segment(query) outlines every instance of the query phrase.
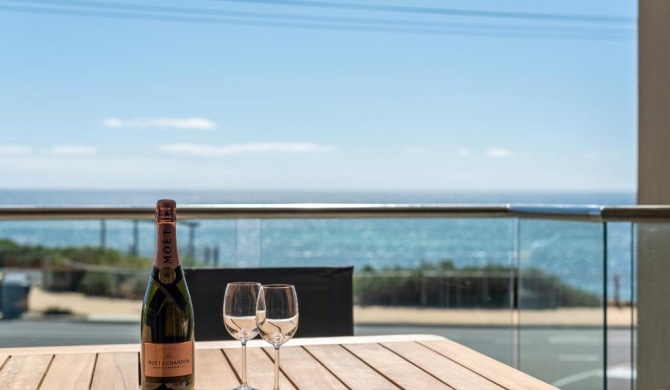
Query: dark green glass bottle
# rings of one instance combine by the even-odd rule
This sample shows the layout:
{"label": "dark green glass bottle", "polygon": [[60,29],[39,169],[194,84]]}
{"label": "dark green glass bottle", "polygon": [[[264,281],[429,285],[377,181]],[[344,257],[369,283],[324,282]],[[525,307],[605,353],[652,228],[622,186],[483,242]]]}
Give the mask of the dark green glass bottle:
{"label": "dark green glass bottle", "polygon": [[159,200],[156,205],[157,247],[152,271],[143,303],[141,319],[141,332],[140,377],[142,390],[194,390],[195,351],[194,346],[194,320],[192,303],[177,250],[176,233],[176,203],[172,200]]}

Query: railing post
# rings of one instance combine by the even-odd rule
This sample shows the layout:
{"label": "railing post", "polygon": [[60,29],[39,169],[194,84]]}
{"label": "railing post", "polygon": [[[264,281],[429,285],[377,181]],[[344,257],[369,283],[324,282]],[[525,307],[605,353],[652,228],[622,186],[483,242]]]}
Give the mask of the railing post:
{"label": "railing post", "polygon": [[102,219],[101,221],[100,219],[100,249],[105,249],[106,245],[106,220]]}
{"label": "railing post", "polygon": [[139,220],[135,219],[133,221],[133,243],[131,249],[131,254],[135,256],[139,255]]}

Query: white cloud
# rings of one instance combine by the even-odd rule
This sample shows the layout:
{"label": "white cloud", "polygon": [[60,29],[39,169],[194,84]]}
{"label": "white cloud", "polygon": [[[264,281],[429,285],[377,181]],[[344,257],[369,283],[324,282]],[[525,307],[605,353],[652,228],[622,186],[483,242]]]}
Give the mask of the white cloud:
{"label": "white cloud", "polygon": [[159,150],[169,153],[184,155],[217,156],[250,153],[267,153],[271,152],[282,153],[329,152],[334,149],[329,146],[323,146],[312,143],[297,143],[275,142],[267,143],[234,144],[219,146],[203,144],[178,143],[174,144],[167,144],[159,146]]}
{"label": "white cloud", "polygon": [[81,145],[58,145],[51,148],[51,153],[59,155],[93,155],[97,153],[97,148],[91,146]]}
{"label": "white cloud", "polygon": [[31,152],[31,148],[27,146],[23,145],[11,144],[0,144],[0,155],[7,155],[26,154],[30,152]]}
{"label": "white cloud", "polygon": [[512,152],[510,150],[501,148],[488,148],[486,152],[487,155],[492,157],[499,158],[507,158],[512,156]]}
{"label": "white cloud", "polygon": [[420,147],[406,147],[408,148],[403,149],[403,153],[410,155],[417,155],[426,154],[427,152],[424,148]]}
{"label": "white cloud", "polygon": [[154,128],[162,129],[171,128],[191,129],[204,130],[208,130],[216,128],[217,124],[213,121],[203,118],[194,117],[190,118],[136,118],[125,120],[117,118],[108,118],[103,121],[103,126],[111,128],[141,128],[139,129]]}
{"label": "white cloud", "polygon": [[463,148],[459,148],[456,152],[457,156],[463,157],[467,157],[471,155],[471,153],[469,149]]}

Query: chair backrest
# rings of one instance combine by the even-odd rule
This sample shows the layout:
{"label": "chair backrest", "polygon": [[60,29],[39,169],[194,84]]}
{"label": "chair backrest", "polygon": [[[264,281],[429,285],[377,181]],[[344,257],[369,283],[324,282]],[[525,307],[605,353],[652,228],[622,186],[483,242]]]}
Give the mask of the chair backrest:
{"label": "chair backrest", "polygon": [[308,267],[306,268],[256,268],[252,269],[192,268],[185,269],[185,274],[194,307],[195,326],[195,338],[200,341],[231,339],[223,324],[222,312],[224,293],[227,283],[237,281],[254,281],[263,284],[294,284],[298,297],[300,320],[296,337],[353,336],[353,296],[352,285],[353,267]]}

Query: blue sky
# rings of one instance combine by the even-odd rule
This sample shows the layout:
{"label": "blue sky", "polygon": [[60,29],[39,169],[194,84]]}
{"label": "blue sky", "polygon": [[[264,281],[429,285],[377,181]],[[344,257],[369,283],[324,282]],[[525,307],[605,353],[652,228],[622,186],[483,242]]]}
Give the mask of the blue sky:
{"label": "blue sky", "polygon": [[[3,188],[129,188],[331,190],[542,190],[546,191],[635,190],[636,177],[636,1],[424,1],[368,0],[366,4],[569,15],[621,16],[629,22],[589,22],[384,12],[215,1],[142,1],[134,4],[232,12],[269,13],[292,16],[362,18],[444,24],[448,29],[429,33],[397,28],[378,31],[278,26],[256,18],[252,25],[205,21],[194,22],[44,13],[46,4],[0,0],[0,165]],[[66,12],[100,12],[70,3]],[[521,29],[517,35],[501,32],[502,28]],[[16,12],[16,7],[34,8],[35,12]],[[111,0],[104,4],[130,4]]]}

